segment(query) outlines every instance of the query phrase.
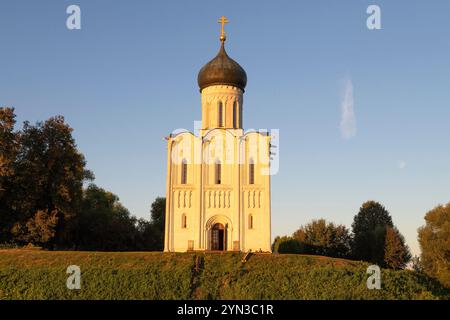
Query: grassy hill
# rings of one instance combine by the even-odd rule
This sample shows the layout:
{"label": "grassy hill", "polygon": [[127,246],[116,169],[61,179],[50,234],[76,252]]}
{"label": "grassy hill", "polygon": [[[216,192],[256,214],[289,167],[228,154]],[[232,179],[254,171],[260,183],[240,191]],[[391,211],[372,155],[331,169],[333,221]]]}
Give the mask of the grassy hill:
{"label": "grassy hill", "polygon": [[[367,290],[366,285],[368,264],[360,262],[316,256],[292,255],[253,255],[246,264],[241,263],[242,254],[233,253],[219,254],[187,253],[183,254],[149,253],[140,252],[126,253],[80,252],[54,252],[35,250],[0,250],[0,299],[449,299],[449,293],[435,282],[410,271],[400,271],[382,270],[382,290]],[[69,265],[78,265],[81,269],[81,290],[67,290],[66,285],[67,275],[66,270]]]}

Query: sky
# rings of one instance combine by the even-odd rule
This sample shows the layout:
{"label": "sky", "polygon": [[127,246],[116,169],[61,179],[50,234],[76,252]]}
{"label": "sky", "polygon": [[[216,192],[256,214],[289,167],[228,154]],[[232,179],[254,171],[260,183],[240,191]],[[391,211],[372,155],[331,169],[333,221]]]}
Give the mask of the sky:
{"label": "sky", "polygon": [[[1,0],[0,5],[0,106],[15,106],[18,121],[41,121],[55,115],[63,115],[72,128],[79,149],[85,155],[88,168],[94,172],[96,184],[117,194],[124,205],[136,216],[148,218],[150,206],[156,196],[165,196],[167,148],[163,138],[178,127],[193,130],[195,120],[201,120],[200,93],[196,82],[198,70],[218,52],[220,27],[216,20],[224,14],[230,21],[226,28],[228,54],[246,69],[248,80],[244,100],[244,128],[279,129],[279,172],[272,177],[272,236],[290,234],[303,224],[319,218],[350,226],[362,203],[368,200],[377,200],[386,207],[414,254],[418,254],[417,229],[424,224],[424,215],[435,206],[450,202],[450,1],[391,1],[371,0],[327,1],[323,0],[295,1],[234,0],[160,1],[115,0],[43,1]],[[81,30],[69,30],[66,25],[68,6],[74,4],[81,8]],[[381,8],[381,30],[369,30],[366,21],[370,15],[365,11],[373,3]]]}

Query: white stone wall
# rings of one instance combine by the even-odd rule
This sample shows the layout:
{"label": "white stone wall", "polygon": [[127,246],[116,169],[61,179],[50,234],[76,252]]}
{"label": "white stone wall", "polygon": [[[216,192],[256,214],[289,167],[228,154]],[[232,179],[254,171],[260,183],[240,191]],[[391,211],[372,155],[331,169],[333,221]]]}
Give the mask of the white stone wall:
{"label": "white stone wall", "polygon": [[[224,119],[222,128],[235,129],[242,128],[243,122],[242,124],[243,91],[237,87],[222,85],[217,85],[215,86],[211,86],[203,89],[201,93],[202,109],[202,129],[211,129],[219,127],[218,120],[218,105],[221,101],[224,109],[223,114]],[[236,117],[236,121],[234,121],[234,117]]]}

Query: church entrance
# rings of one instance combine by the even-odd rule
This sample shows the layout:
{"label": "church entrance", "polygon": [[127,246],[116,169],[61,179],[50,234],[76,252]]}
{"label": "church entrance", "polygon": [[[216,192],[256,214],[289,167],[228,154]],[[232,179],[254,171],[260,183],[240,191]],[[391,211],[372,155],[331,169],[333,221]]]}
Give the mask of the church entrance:
{"label": "church entrance", "polygon": [[214,224],[211,230],[211,250],[216,251],[222,251],[226,250],[225,240],[225,229],[224,225],[220,223],[215,223],[217,224]]}

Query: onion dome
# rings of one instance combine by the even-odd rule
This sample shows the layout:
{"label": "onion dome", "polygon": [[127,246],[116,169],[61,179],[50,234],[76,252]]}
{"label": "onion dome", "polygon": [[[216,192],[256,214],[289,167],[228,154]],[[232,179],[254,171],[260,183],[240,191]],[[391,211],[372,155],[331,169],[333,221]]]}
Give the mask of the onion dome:
{"label": "onion dome", "polygon": [[220,38],[221,42],[221,46],[219,51],[215,58],[202,67],[198,75],[198,84],[200,88],[200,91],[209,86],[216,85],[228,85],[238,87],[244,91],[247,81],[247,76],[245,70],[235,61],[229,57],[225,50],[224,45],[226,38],[222,28],[222,33]]}

